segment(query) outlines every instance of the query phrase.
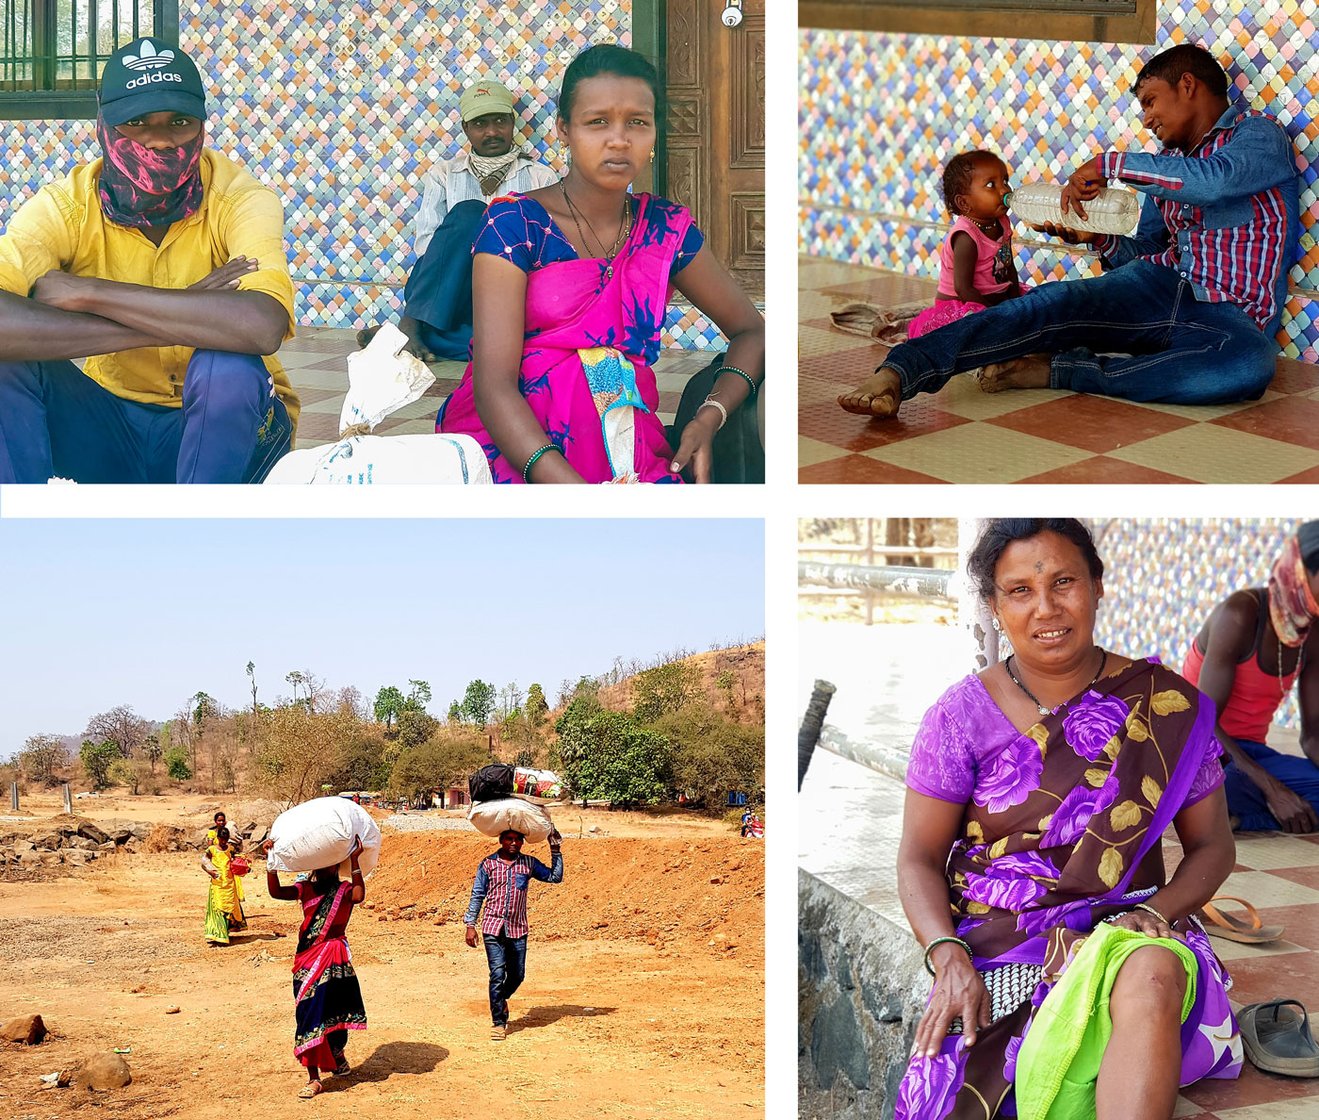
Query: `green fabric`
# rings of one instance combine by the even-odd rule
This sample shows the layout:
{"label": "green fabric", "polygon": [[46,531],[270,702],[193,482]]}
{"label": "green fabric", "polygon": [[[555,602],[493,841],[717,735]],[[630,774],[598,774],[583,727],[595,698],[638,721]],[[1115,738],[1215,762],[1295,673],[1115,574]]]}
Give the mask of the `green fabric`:
{"label": "green fabric", "polygon": [[1017,1057],[1015,1084],[1019,1120],[1095,1120],[1095,1086],[1101,1060],[1113,1031],[1108,1002],[1120,968],[1134,950],[1157,944],[1175,953],[1185,966],[1187,982],[1181,1017],[1183,1023],[1194,1005],[1198,965],[1194,954],[1179,940],[1156,938],[1102,922],[1091,933],[1036,1012]]}
{"label": "green fabric", "polygon": [[222,907],[216,886],[212,883],[208,893],[208,904],[206,912],[205,931],[206,938],[209,942],[228,945],[230,941],[228,916]]}

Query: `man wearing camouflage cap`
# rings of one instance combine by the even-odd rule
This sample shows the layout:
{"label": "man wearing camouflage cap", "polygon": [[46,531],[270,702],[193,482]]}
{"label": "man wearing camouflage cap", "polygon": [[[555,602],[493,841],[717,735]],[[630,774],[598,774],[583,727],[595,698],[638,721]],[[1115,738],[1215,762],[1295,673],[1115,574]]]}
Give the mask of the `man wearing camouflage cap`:
{"label": "man wearing camouflage cap", "polygon": [[[531,149],[514,145],[514,94],[494,79],[481,79],[466,87],[459,100],[461,126],[469,145],[452,158],[440,161],[423,177],[423,200],[414,225],[414,247],[417,259],[405,289],[405,311],[399,325],[412,341],[409,349],[424,359],[467,360],[471,333],[471,246],[487,203],[498,195],[531,190],[554,183],[559,176],[537,158]],[[364,347],[378,328],[359,331],[358,343]]]}

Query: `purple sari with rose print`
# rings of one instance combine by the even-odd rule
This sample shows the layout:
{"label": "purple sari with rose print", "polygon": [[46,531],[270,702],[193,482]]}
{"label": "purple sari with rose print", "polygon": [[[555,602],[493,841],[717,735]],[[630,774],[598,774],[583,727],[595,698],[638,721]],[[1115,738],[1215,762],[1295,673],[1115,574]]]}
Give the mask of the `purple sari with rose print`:
{"label": "purple sari with rose print", "polygon": [[[968,942],[993,1000],[993,1021],[968,1051],[957,1023],[934,1057],[913,1056],[899,1090],[895,1120],[983,1120],[1016,1115],[1013,1085],[1017,1053],[1038,1008],[1093,925],[1151,895],[1163,878],[1160,838],[1178,812],[1211,793],[1223,782],[1212,704],[1179,676],[1156,662],[1137,662],[1109,676],[1023,733],[1016,730],[975,675],[953,685],[928,712],[913,744],[906,784],[917,793],[966,805],[962,831],[949,856],[947,871],[956,934]],[[1236,1078],[1242,1065],[1240,1044],[1226,993],[1231,981],[1197,922],[1185,919],[1176,925],[1199,964],[1194,1007],[1182,1028],[1182,1086],[1206,1077]]]}

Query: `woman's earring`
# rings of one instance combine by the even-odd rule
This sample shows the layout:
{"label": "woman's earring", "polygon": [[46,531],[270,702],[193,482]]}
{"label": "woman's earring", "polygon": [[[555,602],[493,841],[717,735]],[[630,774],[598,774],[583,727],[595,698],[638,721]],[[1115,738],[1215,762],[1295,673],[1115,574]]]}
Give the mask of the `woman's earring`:
{"label": "woman's earring", "polygon": [[992,621],[992,626],[995,632],[1001,633],[1002,628],[999,619],[995,616]]}

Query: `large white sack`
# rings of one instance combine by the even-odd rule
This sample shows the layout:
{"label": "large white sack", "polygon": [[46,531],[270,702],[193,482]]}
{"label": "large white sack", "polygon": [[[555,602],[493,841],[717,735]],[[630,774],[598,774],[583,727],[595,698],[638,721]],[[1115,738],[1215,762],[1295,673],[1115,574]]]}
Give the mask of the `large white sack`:
{"label": "large white sack", "polygon": [[488,461],[478,441],[467,435],[429,434],[378,436],[367,434],[389,415],[420,398],[435,380],[427,366],[404,349],[408,340],[394,324],[383,324],[367,347],[348,356],[349,385],[339,421],[340,438],[332,444],[289,453],[277,462],[264,481],[269,484],[322,483],[360,485],[383,483],[441,483],[471,485],[492,483]]}
{"label": "large white sack", "polygon": [[381,834],[375,822],[361,806],[346,798],[334,796],[314,799],[292,807],[277,817],[271,827],[270,838],[275,843],[267,857],[267,867],[288,872],[311,871],[340,864],[340,877],[347,877],[351,868],[346,861],[355,836],[360,836],[363,846],[357,863],[365,876],[370,875],[379,861]]}
{"label": "large white sack", "polygon": [[553,827],[549,814],[539,805],[514,797],[503,799],[473,803],[468,814],[469,821],[480,831],[486,835],[496,837],[502,832],[511,829],[522,833],[529,841],[538,842],[546,840]]}

